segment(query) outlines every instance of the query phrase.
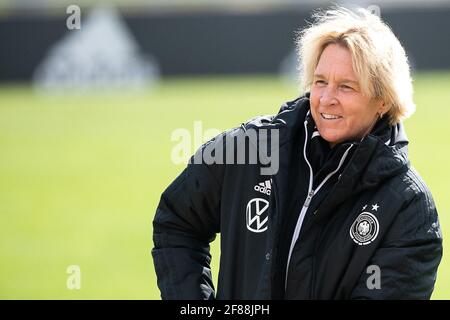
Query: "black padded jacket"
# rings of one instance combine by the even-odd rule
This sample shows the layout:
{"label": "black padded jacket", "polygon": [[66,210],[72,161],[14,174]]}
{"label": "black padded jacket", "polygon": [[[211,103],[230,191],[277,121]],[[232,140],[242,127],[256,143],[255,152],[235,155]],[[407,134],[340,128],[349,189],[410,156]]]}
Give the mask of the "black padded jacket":
{"label": "black padded jacket", "polygon": [[[389,127],[386,119],[380,120],[370,134],[360,141],[344,142],[325,152],[314,146],[321,138],[310,115],[309,99],[307,95],[284,104],[277,115],[257,117],[214,138],[200,148],[187,167],[162,194],[153,223],[154,246],[152,253],[162,299],[429,299],[432,293],[442,253],[442,238],[436,209],[429,190],[416,171],[410,166],[407,151],[407,140],[401,124]],[[269,175],[262,174],[261,168],[268,167],[267,161],[247,164],[194,163],[193,159],[212,147],[227,154],[226,138],[233,138],[235,151],[242,147],[248,152],[257,152],[265,142],[268,146],[274,137],[279,158],[276,170]],[[217,232],[221,237],[221,251],[219,277],[216,293],[213,285],[210,267],[209,243],[215,239]],[[251,131],[256,132],[257,143],[247,143],[242,138]],[[277,135],[260,134],[264,129]]]}

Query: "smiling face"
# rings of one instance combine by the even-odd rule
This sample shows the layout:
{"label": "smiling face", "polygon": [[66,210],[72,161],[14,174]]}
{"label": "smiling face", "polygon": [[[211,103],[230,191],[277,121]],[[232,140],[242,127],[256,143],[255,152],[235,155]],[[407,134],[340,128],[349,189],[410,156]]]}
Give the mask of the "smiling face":
{"label": "smiling face", "polygon": [[378,119],[380,113],[385,113],[385,106],[383,102],[379,100],[372,99],[363,93],[359,85],[358,79],[352,67],[352,57],[350,51],[342,45],[334,44],[329,44],[322,53],[315,71],[310,95],[311,113],[321,136],[333,146],[339,143],[352,139],[360,139],[369,133]]}

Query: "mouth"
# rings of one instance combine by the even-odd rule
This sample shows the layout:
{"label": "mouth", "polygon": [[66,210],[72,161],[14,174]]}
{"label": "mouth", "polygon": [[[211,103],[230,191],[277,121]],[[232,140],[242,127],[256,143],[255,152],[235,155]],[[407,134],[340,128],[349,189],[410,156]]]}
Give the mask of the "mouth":
{"label": "mouth", "polygon": [[326,120],[338,120],[343,118],[342,116],[329,114],[324,113],[320,113],[321,117]]}

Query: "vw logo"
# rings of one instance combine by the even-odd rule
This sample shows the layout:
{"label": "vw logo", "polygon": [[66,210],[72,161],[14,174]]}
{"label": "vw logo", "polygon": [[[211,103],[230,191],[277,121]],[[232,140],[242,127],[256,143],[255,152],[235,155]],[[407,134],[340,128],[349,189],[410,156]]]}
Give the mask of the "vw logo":
{"label": "vw logo", "polygon": [[252,232],[259,233],[263,232],[267,230],[268,215],[268,211],[269,203],[267,200],[260,198],[254,198],[248,202],[246,209],[246,225],[248,230]]}

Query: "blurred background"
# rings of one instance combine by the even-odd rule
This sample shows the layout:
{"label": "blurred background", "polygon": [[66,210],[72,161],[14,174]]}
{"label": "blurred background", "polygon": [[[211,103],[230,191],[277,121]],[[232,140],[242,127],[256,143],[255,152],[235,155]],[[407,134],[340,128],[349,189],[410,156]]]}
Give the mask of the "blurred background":
{"label": "blurred background", "polygon": [[[215,133],[235,126],[257,115],[276,113],[282,103],[299,95],[294,47],[295,32],[305,25],[314,9],[328,7],[331,2],[306,0],[200,0],[114,1],[0,0],[0,299],[160,299],[150,251],[153,245],[151,222],[162,191],[183,169],[190,154]],[[410,158],[432,191],[439,212],[444,238],[444,248],[450,246],[449,208],[450,173],[447,168],[450,109],[450,0],[381,1],[333,1],[346,6],[357,5],[375,11],[390,25],[405,47],[412,63],[417,113],[405,123],[410,142]],[[433,299],[450,299],[450,260],[445,254],[439,270]],[[220,254],[218,238],[212,245],[212,268],[216,282]],[[180,131],[187,134],[188,139],[180,140]]]}

